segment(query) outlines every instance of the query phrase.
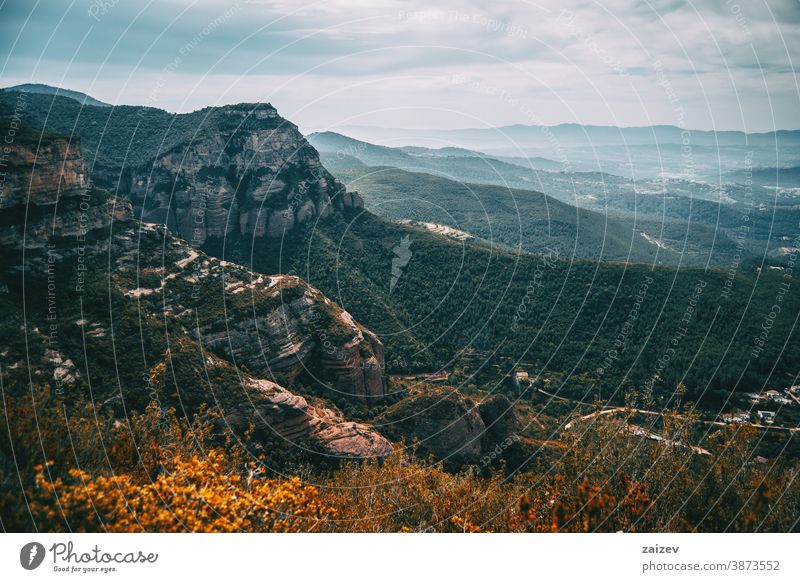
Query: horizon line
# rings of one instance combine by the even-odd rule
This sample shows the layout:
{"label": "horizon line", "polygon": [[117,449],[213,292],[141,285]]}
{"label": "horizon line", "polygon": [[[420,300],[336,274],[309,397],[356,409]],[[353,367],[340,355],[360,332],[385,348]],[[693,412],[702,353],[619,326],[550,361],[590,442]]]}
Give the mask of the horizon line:
{"label": "horizon line", "polygon": [[[515,123],[483,127],[428,128],[410,127],[396,127],[377,125],[341,125],[342,128],[410,131],[423,132],[438,131],[443,132],[466,131],[479,131],[505,129],[518,127],[527,128],[553,128],[565,126],[573,126],[589,128],[634,129],[671,128],[693,132],[718,133],[738,133],[746,135],[766,135],[781,132],[800,132],[800,127],[792,128],[783,128],[749,132],[742,129],[711,129],[683,128],[674,124],[660,123],[645,125],[631,125],[621,126],[606,124],[589,123],[585,124],[575,122],[566,121],[550,124],[535,124]],[[184,115],[193,113],[209,107],[222,107],[256,103],[272,106],[275,110],[279,109],[269,101],[243,101],[212,105],[207,105],[185,112],[172,111],[165,108],[152,105],[138,104],[111,103],[95,97],[85,92],[40,82],[27,82],[5,87],[0,87],[0,91],[21,92],[46,95],[50,95],[72,99],[80,103],[78,99],[65,94],[15,90],[16,87],[27,85],[37,85],[50,88],[63,93],[69,92],[81,94],[90,99],[106,105],[80,104],[84,106],[95,107],[145,107],[159,110],[176,115]],[[326,131],[335,132],[331,129],[315,129],[307,133],[318,133]]]}

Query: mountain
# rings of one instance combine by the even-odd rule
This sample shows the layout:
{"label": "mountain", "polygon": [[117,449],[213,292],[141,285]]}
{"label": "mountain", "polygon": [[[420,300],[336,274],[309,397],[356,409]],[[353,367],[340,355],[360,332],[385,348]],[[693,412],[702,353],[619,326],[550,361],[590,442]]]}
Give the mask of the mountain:
{"label": "mountain", "polygon": [[367,165],[376,166],[386,165],[391,166],[413,166],[417,158],[410,153],[400,149],[377,145],[355,139],[333,132],[319,132],[307,135],[308,142],[319,151],[342,157],[346,156],[355,157]]}
{"label": "mountain", "polygon": [[414,156],[449,158],[465,157],[480,158],[492,158],[497,161],[515,165],[534,170],[544,170],[554,172],[560,172],[563,168],[562,164],[551,159],[539,156],[524,157],[506,156],[489,156],[483,152],[455,147],[449,147],[431,148],[419,146],[405,146],[397,148]]}
{"label": "mountain", "polygon": [[[253,239],[278,239],[301,223],[325,217],[346,207],[359,208],[364,202],[349,194],[320,163],[317,153],[305,140],[295,125],[281,118],[270,104],[244,104],[204,109],[186,114],[173,114],[154,108],[123,106],[111,108],[78,105],[74,100],[44,95],[28,95],[26,122],[30,128],[61,134],[75,134],[81,137],[93,182],[99,187],[129,198],[133,202],[135,214],[145,221],[166,224],[172,232],[196,246],[229,244],[242,246],[242,253]],[[0,109],[12,110],[16,93],[0,93]]]}
{"label": "mountain", "polygon": [[[94,144],[97,161],[88,170],[89,179],[120,185],[108,168],[129,159],[132,173],[152,159],[155,168],[181,178],[179,165],[169,165],[169,151],[188,158],[196,170],[214,159],[237,160],[243,145],[259,145],[250,156],[258,166],[231,169],[238,177],[249,171],[275,174],[268,164],[287,159],[286,197],[265,198],[275,209],[295,206],[286,198],[296,198],[300,207],[326,194],[331,200],[331,212],[295,224],[279,239],[234,231],[230,237],[208,237],[201,250],[224,261],[243,265],[263,276],[298,276],[375,333],[385,347],[385,370],[393,374],[433,370],[470,370],[464,382],[497,385],[499,378],[483,374],[501,364],[472,369],[474,359],[497,357],[501,363],[515,362],[537,373],[559,373],[562,390],[581,396],[598,392],[621,403],[628,394],[651,394],[667,400],[679,381],[686,384],[690,399],[701,400],[705,409],[720,406],[733,391],[751,391],[770,384],[792,383],[799,363],[796,351],[782,349],[797,342],[794,320],[800,309],[797,296],[780,292],[788,268],[741,258],[722,269],[656,267],[604,261],[585,261],[556,249],[529,253],[439,234],[425,227],[387,222],[360,207],[360,198],[317,167],[317,151],[267,105],[214,108],[180,116],[146,109],[141,113],[150,129],[157,129],[166,117],[176,122],[156,136],[108,119],[120,134],[103,136],[123,150],[122,154],[101,143],[95,126],[83,114],[100,115],[109,109],[76,106],[72,101],[57,97],[43,104],[58,111],[51,124],[77,125]],[[208,207],[228,198],[229,186],[210,175],[185,175],[203,189]],[[174,188],[190,196],[174,199],[178,212],[191,212],[192,187],[181,184]],[[781,314],[772,321],[766,339],[762,338],[764,323],[777,296],[783,297]],[[156,281],[143,285],[129,282],[124,291],[159,288]],[[28,118],[34,123],[41,118],[32,95]],[[245,207],[261,189],[243,187]],[[307,187],[310,175],[325,178],[317,189]],[[226,312],[224,304],[213,309],[221,325]],[[152,143],[169,139],[164,155]],[[157,246],[146,251],[149,260],[160,254]],[[10,115],[13,98],[0,113]],[[125,176],[127,164],[121,164],[117,176]],[[659,363],[669,353],[669,367]],[[147,212],[147,199],[141,198],[141,207]],[[285,154],[299,151],[299,159]]]}
{"label": "mountain", "polygon": [[[332,165],[337,165],[348,158],[355,158],[369,166],[390,166],[410,171],[431,173],[435,175],[460,179],[471,182],[531,188],[539,182],[537,170],[544,169],[536,166],[536,159],[529,162],[535,166],[526,170],[519,164],[504,162],[478,151],[468,150],[460,148],[443,148],[435,149],[419,147],[406,147],[396,148],[377,145],[332,132],[312,133],[306,138],[317,150],[325,155],[327,161]],[[547,160],[541,166],[559,164]],[[616,176],[608,176],[614,182],[621,180]]]}
{"label": "mountain", "polygon": [[[244,264],[230,258],[240,250],[211,235],[200,250],[161,224],[140,221],[129,197],[100,189],[82,151],[82,135],[60,135],[22,126],[11,108],[0,108],[0,131],[13,142],[3,151],[0,208],[0,373],[5,411],[0,420],[0,513],[5,531],[78,531],[554,531],[580,519],[575,531],[641,529],[791,529],[796,498],[796,449],[785,419],[768,428],[721,427],[716,412],[748,401],[743,393],[797,384],[800,297],[792,291],[791,267],[742,261],[729,269],[661,267],[574,259],[552,249],[542,253],[514,252],[448,231],[387,221],[356,205],[357,195],[336,184],[330,212],[295,224],[279,239],[251,234]],[[238,160],[238,147],[225,151],[227,141],[257,145],[252,172],[280,158],[293,170],[285,177],[303,204],[315,199],[300,184],[316,165],[315,151],[292,131],[269,133],[258,114],[269,107],[226,107],[200,141],[175,139],[174,151],[195,161]],[[128,153],[174,176],[197,180],[208,204],[225,195],[225,186],[181,171],[134,139]],[[778,499],[773,521],[741,518],[743,498]],[[214,130],[226,135],[225,119],[246,125],[253,110],[253,125],[215,141]],[[94,145],[107,160],[93,168],[107,181],[115,153]],[[655,501],[616,518],[631,496]],[[296,166],[284,152],[289,142],[304,152]],[[597,491],[604,492],[602,505],[580,514]],[[665,479],[678,491],[695,495],[663,495]],[[708,512],[721,487],[732,493]],[[756,499],[747,514],[758,517],[764,506]],[[183,212],[192,206],[186,197],[172,200]],[[532,513],[529,494],[546,509]],[[512,372],[530,371],[528,383]],[[773,459],[753,463],[756,453]]]}
{"label": "mountain", "polygon": [[794,188],[800,188],[800,166],[794,166],[790,167],[765,167],[751,168],[739,170],[725,174],[728,180],[740,183],[748,183],[775,188],[781,188],[785,189]]}
{"label": "mountain", "polygon": [[[539,169],[528,169],[483,155],[444,156],[427,154],[411,155],[405,149],[378,146],[331,133],[309,135],[311,141],[320,151],[324,165],[351,187],[363,193],[369,209],[387,217],[445,224],[514,247],[521,243],[528,250],[541,249],[554,230],[546,225],[533,229],[534,223],[554,216],[557,222],[569,224],[570,231],[593,231],[594,235],[576,247],[576,257],[596,258],[602,248],[605,257],[620,260],[651,261],[654,257],[666,264],[725,264],[745,255],[756,257],[779,252],[793,236],[800,212],[791,191],[779,192],[750,183],[717,185],[680,179],[630,180],[612,174],[593,172],[555,172]],[[542,208],[536,190],[554,198]],[[383,165],[409,171],[396,174]],[[741,225],[747,222],[747,236],[741,237]],[[643,246],[628,236],[635,232]],[[438,176],[434,181],[420,173]],[[485,184],[500,187],[486,189]]]}
{"label": "mountain", "polygon": [[520,157],[516,156],[495,156],[497,160],[522,167],[527,169],[536,170],[542,170],[552,172],[561,172],[563,169],[563,164],[548,158],[537,156]]}
{"label": "mountain", "polygon": [[[350,195],[321,162],[315,149],[267,103],[208,108],[179,116],[153,108],[127,106],[110,108],[78,105],[74,100],[46,95],[26,95],[27,123],[57,133],[76,133],[81,136],[94,182],[100,187],[131,198],[137,215],[147,221],[166,223],[172,232],[207,251],[227,246],[235,249],[234,259],[246,257],[253,240],[265,238],[277,241],[297,225],[345,208],[360,208],[364,201]],[[752,235],[746,238],[744,250],[759,255],[784,249],[798,210],[760,187],[713,188],[690,182],[638,183],[608,174],[585,173],[569,174],[528,169],[482,156],[422,156],[357,141],[334,134],[318,134],[310,139],[325,149],[325,164],[337,171],[353,155],[369,164],[387,165],[467,181],[545,192],[564,202],[600,212],[603,223],[608,212],[612,212],[608,258],[627,259],[627,248],[633,245],[632,259],[648,261],[658,253],[659,260],[675,263],[685,244],[684,260],[703,265],[710,253],[714,263],[736,255],[725,236],[717,236],[714,229],[739,229],[745,208],[755,203]],[[12,111],[19,93],[0,92],[0,109]],[[579,256],[596,257],[603,241],[597,240],[578,246],[593,253]],[[742,206],[731,212],[717,201],[724,195]],[[665,224],[665,220],[685,221],[690,215],[696,226]],[[639,238],[626,244],[635,228]],[[620,218],[627,226],[615,233]],[[501,241],[515,246],[520,239]],[[538,242],[523,248],[541,248]],[[664,196],[665,186],[674,195]]]}
{"label": "mountain", "polygon": [[103,107],[112,107],[111,104],[106,103],[93,98],[81,92],[51,86],[44,84],[36,84],[28,83],[0,89],[0,91],[20,92],[49,95],[56,95],[72,99],[84,105]]}
{"label": "mountain", "polygon": [[[350,126],[343,128],[351,134],[372,142],[385,143],[391,140],[394,144],[401,139],[427,139],[432,142],[449,140],[450,145],[470,149],[474,146],[484,150],[491,144],[503,140],[514,143],[519,147],[552,147],[554,142],[567,147],[611,145],[624,147],[644,145],[673,144],[681,145],[688,133],[685,129],[671,125],[631,127],[601,126],[567,123],[552,126],[519,124],[489,128],[440,129],[409,129],[366,126]],[[758,133],[747,133],[740,131],[716,131],[690,130],[692,145],[716,147],[725,146],[771,146],[790,147],[800,145],[800,130],[782,130]]]}
{"label": "mountain", "polygon": [[[420,227],[386,222],[367,211],[352,217],[335,216],[283,244],[280,256],[254,248],[253,269],[269,273],[280,272],[302,276],[377,334],[386,346],[387,371],[398,374],[418,370],[463,370],[457,386],[484,386],[501,391],[501,375],[485,374],[499,368],[488,361],[521,366],[535,376],[557,373],[557,391],[583,399],[601,395],[623,403],[626,394],[652,394],[660,402],[667,403],[681,381],[687,386],[687,399],[700,402],[703,410],[718,410],[735,392],[756,392],[767,386],[787,386],[795,383],[800,354],[787,348],[800,340],[795,322],[800,312],[800,298],[783,290],[785,267],[760,268],[750,260],[724,269],[656,267],[580,260],[554,252],[527,254],[447,237]],[[774,321],[768,317],[778,295],[783,297],[781,313]],[[392,267],[396,257],[411,255],[403,268]],[[764,341],[765,320],[770,330]]]}
{"label": "mountain", "polygon": [[284,448],[289,444],[332,458],[384,456],[391,452],[391,443],[369,426],[347,420],[339,410],[291,391],[286,385],[317,386],[336,398],[376,403],[388,398],[381,341],[318,291],[297,277],[261,275],[199,252],[161,226],[135,220],[131,201],[93,187],[84,166],[80,138],[16,131],[13,149],[5,162],[13,181],[6,182],[0,210],[0,277],[4,347],[1,358],[5,389],[16,395],[31,382],[50,383],[68,400],[91,399],[98,408],[124,418],[129,410],[143,410],[152,401],[190,413],[219,410],[221,426],[241,436],[250,431],[257,445]]}
{"label": "mountain", "polygon": [[[121,419],[130,411],[142,411],[153,402],[191,414],[209,411],[220,415],[220,428],[229,429],[258,449],[316,462],[389,455],[393,446],[383,433],[399,438],[409,436],[360,422],[360,417],[376,418],[386,407],[404,398],[404,390],[391,391],[386,378],[387,365],[383,342],[347,312],[297,275],[256,272],[230,260],[224,245],[215,259],[173,234],[164,225],[138,221],[131,199],[98,189],[84,163],[81,137],[47,133],[3,123],[0,132],[14,136],[14,146],[3,160],[7,173],[0,210],[0,285],[1,328],[10,341],[0,356],[5,388],[21,395],[30,374],[72,402],[90,398],[106,413]],[[511,435],[489,429],[497,420],[497,410],[489,407],[485,423],[480,414],[467,435],[479,443],[459,460],[471,461]],[[360,210],[333,202],[317,226],[331,220],[346,220]],[[281,260],[268,236],[253,237],[253,255]],[[288,134],[275,131],[263,149],[270,155],[280,155]],[[298,176],[315,171],[312,149],[297,159],[308,166],[293,169]],[[308,225],[303,221],[280,242],[289,245],[300,241]],[[433,417],[424,421],[434,434],[446,429],[445,419]],[[218,150],[202,150],[187,155],[225,156],[222,144]],[[448,442],[432,449],[444,458],[452,456]],[[358,196],[340,187],[339,199],[355,200]],[[255,143],[262,126],[255,124],[249,143]],[[256,168],[266,160],[256,155]]]}
{"label": "mountain", "polygon": [[800,129],[764,133],[722,132],[686,130],[673,126],[634,127],[627,128],[570,124],[552,126],[519,125],[491,128],[474,128],[447,130],[425,129],[414,130],[360,126],[343,127],[342,131],[355,138],[383,146],[421,146],[429,148],[450,147],[480,151],[496,159],[514,161],[508,158],[549,159],[558,163],[556,168],[538,163],[533,165],[539,169],[569,172],[597,172],[621,176],[635,181],[674,178],[719,184],[721,174],[753,167],[800,165]]}
{"label": "mountain", "polygon": [[726,237],[719,237],[714,248],[714,231],[699,224],[687,227],[644,220],[634,220],[605,215],[591,210],[570,206],[536,191],[512,189],[505,187],[465,183],[421,173],[414,173],[388,167],[369,167],[364,171],[339,174],[349,187],[360,192],[370,210],[382,216],[393,219],[438,224],[465,231],[474,236],[504,248],[544,253],[549,250],[558,252],[561,256],[586,259],[668,264],[700,264],[724,262],[736,249]]}

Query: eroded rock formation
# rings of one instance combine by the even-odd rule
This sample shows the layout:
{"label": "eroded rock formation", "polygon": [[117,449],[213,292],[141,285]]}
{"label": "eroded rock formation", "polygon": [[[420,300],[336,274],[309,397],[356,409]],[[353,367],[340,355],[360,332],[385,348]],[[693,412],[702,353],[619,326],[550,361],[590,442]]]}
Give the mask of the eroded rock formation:
{"label": "eroded rock formation", "polygon": [[[88,188],[89,182],[81,153],[80,140],[77,136],[71,140],[66,137],[44,138],[40,145],[38,135],[25,131],[20,131],[10,138],[10,144],[3,144],[5,176],[0,194],[0,209],[8,209],[16,206],[53,204],[57,196],[68,196],[74,193],[84,191]],[[8,136],[9,131],[4,131],[3,135]]]}
{"label": "eroded rock formation", "polygon": [[[363,208],[363,201],[357,193],[349,193],[321,164],[316,150],[309,145],[296,126],[280,117],[275,109],[267,104],[241,104],[210,109],[188,115],[200,117],[201,128],[166,152],[157,153],[148,162],[127,170],[119,184],[120,190],[131,198],[144,221],[167,224],[174,233],[196,246],[202,246],[208,239],[235,236],[275,239],[306,222],[344,208]],[[98,172],[98,179],[103,186],[115,187],[117,177],[111,172]]]}
{"label": "eroded rock formation", "polygon": [[379,420],[377,426],[384,433],[395,439],[405,438],[409,445],[412,438],[417,439],[419,446],[441,459],[458,464],[464,462],[477,462],[480,458],[499,444],[506,440],[505,448],[517,439],[515,418],[508,399],[503,396],[492,396],[478,404],[453,390],[433,389],[420,394],[413,395],[392,406]]}
{"label": "eroded rock formation", "polygon": [[[163,404],[190,411],[206,406],[221,410],[228,425],[240,432],[253,425],[260,434],[336,457],[365,457],[390,454],[391,443],[368,425],[348,421],[336,410],[309,401],[274,381],[316,383],[347,395],[380,398],[386,393],[381,342],[323,294],[296,277],[258,275],[242,266],[207,256],[185,241],[172,235],[165,226],[140,222],[133,218],[131,204],[92,187],[86,179],[79,142],[45,138],[38,157],[34,144],[18,144],[0,215],[0,250],[4,259],[0,274],[4,288],[22,286],[19,281],[24,276],[28,286],[45,290],[51,283],[58,293],[38,297],[43,305],[53,304],[56,343],[45,332],[50,307],[42,313],[42,332],[31,332],[43,343],[57,346],[43,353],[69,390],[79,390],[83,377],[77,370],[86,350],[115,351],[106,366],[116,369],[120,387],[92,386],[92,398],[101,403],[145,403],[155,397]],[[145,372],[147,383],[130,371],[137,354],[117,351],[105,332],[114,324],[117,334],[140,334],[141,351],[152,351],[147,359],[159,358],[164,367]],[[98,297],[108,297],[115,317],[108,318],[109,308],[82,301],[76,318],[76,308],[87,289],[101,289]],[[32,358],[23,362],[4,362],[4,366],[37,365]],[[161,343],[167,346],[166,352],[151,353]]]}

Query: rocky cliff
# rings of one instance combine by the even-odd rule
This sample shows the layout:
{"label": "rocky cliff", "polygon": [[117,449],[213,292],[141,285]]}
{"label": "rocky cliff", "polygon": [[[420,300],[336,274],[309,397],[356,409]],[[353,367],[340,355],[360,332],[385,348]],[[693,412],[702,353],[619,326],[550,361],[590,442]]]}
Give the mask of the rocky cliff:
{"label": "rocky cliff", "polygon": [[268,103],[249,103],[207,108],[184,114],[174,114],[154,108],[129,106],[107,107],[84,105],[65,97],[9,92],[0,92],[0,120],[14,119],[20,95],[25,95],[24,117],[26,124],[38,133],[68,134],[81,139],[87,159],[92,160],[88,175],[98,187],[131,199],[137,216],[146,222],[167,224],[172,232],[196,247],[221,239],[245,240],[277,238],[303,224],[345,209],[363,207],[363,201],[357,193],[349,193],[321,164],[317,152],[303,137],[296,126],[285,119]]}
{"label": "rocky cliff", "polygon": [[358,193],[349,193],[321,164],[317,152],[303,137],[296,126],[279,116],[275,108],[268,104],[255,103],[211,108],[176,117],[190,117],[197,126],[193,132],[186,132],[182,139],[169,139],[170,146],[150,152],[151,157],[135,165],[100,167],[93,174],[99,184],[127,195],[144,221],[168,224],[171,231],[195,246],[203,246],[210,238],[242,237],[249,238],[278,238],[302,224],[347,208],[364,207]]}
{"label": "rocky cliff", "polygon": [[[289,390],[274,382],[237,368],[229,361],[206,351],[187,337],[181,337],[173,344],[165,355],[162,366],[156,364],[152,378],[157,384],[159,393],[163,394],[171,401],[178,401],[196,408],[213,401],[222,412],[224,424],[240,434],[249,429],[255,430],[255,436],[262,440],[277,439],[293,446],[306,447],[337,457],[356,457],[385,456],[391,453],[391,444],[368,425],[349,421],[339,412],[323,405],[310,403],[308,399]],[[180,383],[173,382],[172,378],[182,378]]]}
{"label": "rocky cliff", "polygon": [[[85,251],[87,237],[108,227],[114,220],[123,221],[132,218],[132,207],[129,201],[95,189],[90,183],[81,152],[80,138],[36,134],[24,128],[17,129],[12,134],[0,125],[0,132],[12,136],[4,150],[3,180],[0,184],[0,243],[4,248],[3,264],[5,268],[19,270],[23,266],[18,262],[23,248],[30,250],[42,249],[58,241],[72,240],[77,243],[60,247],[57,254],[60,259]],[[28,268],[43,264],[44,254],[30,253],[28,257]]]}
{"label": "rocky cliff", "polygon": [[72,142],[66,137],[45,137],[40,145],[37,134],[23,129],[17,130],[4,123],[0,123],[0,133],[7,138],[8,143],[3,143],[4,178],[0,192],[0,209],[7,209],[15,206],[29,204],[39,205],[52,204],[59,195],[68,196],[85,191],[88,186],[88,179],[81,154],[80,139],[76,137]]}
{"label": "rocky cliff", "polygon": [[[1,324],[42,347],[41,352],[7,349],[0,354],[4,370],[32,368],[32,375],[76,396],[79,392],[120,413],[153,400],[187,411],[217,407],[230,427],[241,433],[251,426],[265,438],[276,438],[329,455],[359,457],[390,454],[391,443],[367,425],[347,421],[338,411],[295,394],[286,385],[314,384],[335,394],[380,399],[386,393],[381,342],[340,307],[295,276],[261,276],[239,265],[208,257],[161,226],[134,220],[130,203],[89,186],[78,140],[45,137],[41,146],[19,140],[10,163],[0,215],[1,279],[5,317]],[[27,317],[19,321],[22,301],[27,304]]]}

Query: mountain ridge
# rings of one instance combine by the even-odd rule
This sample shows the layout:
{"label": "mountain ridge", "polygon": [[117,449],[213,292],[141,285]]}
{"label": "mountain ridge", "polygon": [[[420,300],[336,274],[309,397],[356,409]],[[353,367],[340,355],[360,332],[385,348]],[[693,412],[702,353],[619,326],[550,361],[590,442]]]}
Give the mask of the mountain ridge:
{"label": "mountain ridge", "polygon": [[[748,260],[732,266],[729,282],[725,270],[680,269],[585,261],[564,254],[516,253],[449,239],[413,227],[389,223],[352,203],[360,198],[341,185],[341,207],[323,220],[303,223],[279,239],[252,237],[241,241],[212,237],[202,247],[222,260],[245,265],[265,275],[294,275],[308,281],[386,341],[389,361],[401,362],[393,368],[399,372],[458,365],[463,353],[499,350],[503,357],[525,357],[527,365],[574,371],[577,376],[590,375],[598,366],[618,325],[622,327],[633,293],[648,270],[656,274],[656,287],[669,307],[665,322],[642,317],[639,326],[660,326],[656,337],[635,335],[636,352],[648,344],[642,360],[619,361],[618,372],[630,366],[629,382],[647,382],[646,373],[670,336],[669,321],[678,321],[696,277],[713,279],[706,296],[720,297],[726,284],[738,291],[724,298],[729,319],[713,322],[712,338],[732,338],[736,329],[727,327],[738,318],[742,323],[731,357],[718,375],[708,366],[709,350],[705,350],[687,378],[697,399],[707,392],[700,387],[708,386],[718,402],[720,390],[731,387],[740,362],[747,360],[749,337],[757,336],[761,312],[781,275],[769,272],[755,276],[755,265]],[[413,241],[411,258],[391,294],[389,290],[394,250],[406,236]],[[684,341],[686,346],[658,390],[667,390],[703,336]],[[225,139],[207,141],[210,149],[202,157],[225,155]],[[781,319],[770,336],[774,342],[793,333]],[[610,373],[591,381],[604,384],[606,391],[623,379]],[[753,364],[747,371],[747,382],[763,381],[765,371]],[[758,297],[750,304],[742,303],[742,293],[754,286],[758,280]],[[526,313],[555,318],[543,328],[539,317],[523,316],[517,311],[520,304]],[[794,356],[788,353],[778,369],[781,382]],[[768,357],[778,362],[783,356],[770,351]],[[534,338],[535,346],[525,348],[525,338]],[[78,106],[70,104],[65,112],[79,112]],[[185,152],[188,142],[179,142],[178,151]],[[66,117],[58,122],[72,126],[75,122]],[[561,330],[572,330],[563,338]],[[82,108],[96,113],[99,108]],[[151,152],[138,152],[145,158]],[[240,137],[247,140],[247,130]],[[580,386],[592,385],[582,380]]]}
{"label": "mountain ridge", "polygon": [[75,100],[83,105],[87,105],[105,107],[112,107],[112,105],[94,98],[83,92],[67,89],[39,83],[26,83],[9,87],[0,88],[0,91],[33,93],[35,94],[56,95],[61,96]]}
{"label": "mountain ridge", "polygon": [[[26,125],[37,131],[79,135],[90,164],[89,170],[97,187],[129,197],[138,216],[146,221],[164,223],[175,233],[196,246],[202,246],[211,239],[235,239],[237,245],[251,239],[269,238],[278,239],[304,222],[320,219],[346,208],[358,208],[364,205],[357,195],[351,195],[320,163],[317,153],[299,132],[297,126],[281,117],[270,103],[247,103],[218,107],[207,107],[188,114],[171,114],[160,109],[133,106],[107,107],[83,106],[65,96],[27,95]],[[11,113],[15,92],[0,93],[0,107]]]}
{"label": "mountain ridge", "polygon": [[[0,323],[9,341],[1,355],[5,388],[15,393],[27,385],[28,370],[40,382],[52,382],[57,393],[73,401],[91,397],[101,409],[123,415],[129,409],[143,411],[150,401],[196,413],[209,409],[219,411],[224,427],[241,436],[254,429],[255,442],[308,447],[331,458],[361,458],[391,454],[391,443],[371,427],[345,419],[341,412],[304,398],[283,386],[298,381],[322,385],[338,397],[377,403],[387,398],[382,342],[347,313],[302,280],[288,275],[260,276],[242,266],[204,255],[163,227],[136,220],[130,200],[94,188],[87,179],[78,138],[18,132],[7,165],[19,179],[7,183],[0,207],[0,276],[5,292],[0,295],[4,316]],[[43,288],[59,289],[46,297],[48,307],[42,309]]]}
{"label": "mountain ridge", "polygon": [[[341,127],[343,131],[359,131],[380,133],[399,136],[414,135],[422,136],[438,134],[445,135],[472,135],[489,132],[504,133],[513,135],[535,131],[541,133],[551,132],[558,137],[583,133],[592,133],[597,136],[616,136],[615,142],[605,142],[599,139],[594,143],[620,143],[621,136],[627,135],[641,139],[641,134],[649,135],[661,133],[663,137],[667,135],[677,143],[682,141],[681,134],[687,132],[694,136],[705,138],[716,136],[723,138],[720,142],[703,139],[702,141],[711,145],[745,144],[748,136],[762,140],[778,137],[792,140],[793,143],[800,142],[800,128],[792,129],[780,129],[758,132],[747,132],[740,130],[705,130],[684,128],[668,124],[661,124],[641,126],[619,126],[571,123],[561,123],[552,125],[513,124],[493,127],[474,127],[443,129],[411,128],[398,128],[363,125],[350,125]],[[631,139],[627,141],[630,146],[639,142]],[[653,143],[649,139],[644,143]]]}

